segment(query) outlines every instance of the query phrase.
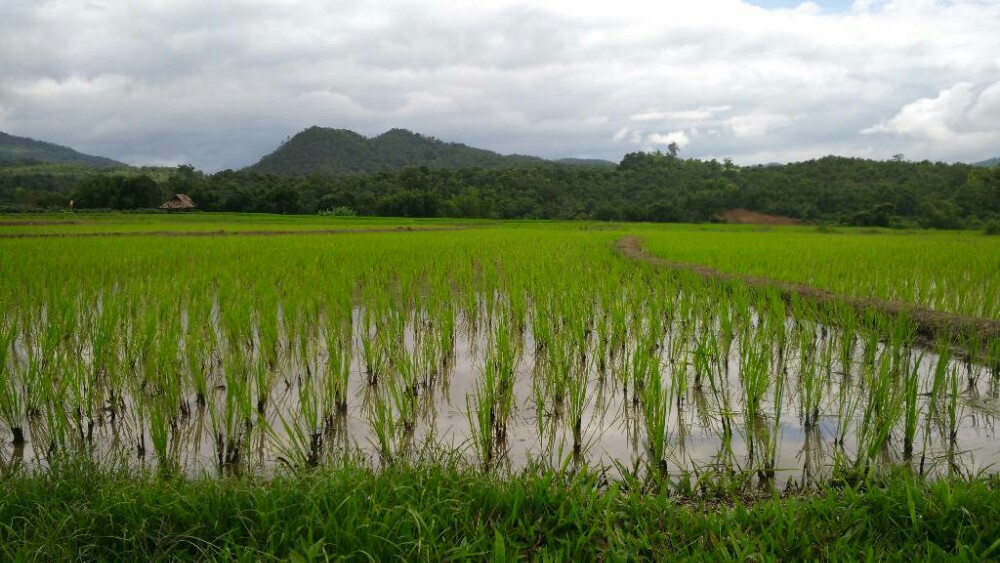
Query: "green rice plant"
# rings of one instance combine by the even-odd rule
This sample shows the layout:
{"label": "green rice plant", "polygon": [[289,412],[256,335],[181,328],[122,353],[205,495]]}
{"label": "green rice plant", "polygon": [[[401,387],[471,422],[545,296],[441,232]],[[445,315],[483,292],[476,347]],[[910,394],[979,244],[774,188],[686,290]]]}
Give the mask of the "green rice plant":
{"label": "green rice plant", "polygon": [[983,342],[979,336],[970,334],[965,337],[962,341],[962,347],[965,351],[965,364],[967,387],[971,389],[975,388],[984,370],[984,366],[980,362],[983,358]]}
{"label": "green rice plant", "polygon": [[855,321],[856,317],[849,311],[843,311],[839,316],[842,320],[842,330],[839,332],[840,336],[838,340],[838,356],[841,374],[846,377],[850,377],[854,370],[854,362],[858,340],[858,335]]}
{"label": "green rice plant", "polygon": [[798,383],[800,396],[800,406],[803,417],[803,426],[808,430],[816,427],[820,414],[819,409],[825,387],[821,379],[820,368],[815,358],[815,334],[808,330],[803,330],[800,336],[799,365],[799,379]]}
{"label": "green rice plant", "polygon": [[770,383],[770,361],[771,357],[765,341],[755,339],[742,349],[740,364],[740,375],[743,391],[743,410],[747,421],[755,421],[763,414],[762,402]]}
{"label": "green rice plant", "polygon": [[989,367],[991,375],[991,384],[1000,381],[1000,338],[995,338],[990,340],[986,347],[986,362]]}
{"label": "green rice plant", "polygon": [[293,329],[289,324],[290,318],[294,316],[293,312],[283,310],[278,296],[266,288],[260,288],[255,291],[255,301],[251,315],[253,326],[256,330],[256,338],[253,342],[253,348],[261,357],[263,362],[272,370],[276,369],[280,357],[283,338],[291,342]]}
{"label": "green rice plant", "polygon": [[616,355],[619,357],[624,356],[626,344],[629,338],[627,315],[626,308],[628,304],[627,298],[613,300],[610,310],[610,329],[608,339],[608,353],[609,359],[613,364]]}
{"label": "green rice plant", "polygon": [[936,404],[946,390],[947,377],[948,369],[951,363],[951,339],[947,336],[940,336],[937,342],[937,361],[933,373],[931,388],[929,394],[932,404]]}
{"label": "green rice plant", "polygon": [[220,472],[240,472],[247,458],[248,439],[257,413],[252,396],[249,374],[248,359],[240,349],[231,348],[224,359],[223,374],[222,399],[210,402],[209,417],[213,435],[216,459]]}
{"label": "green rice plant", "polygon": [[[297,416],[293,415],[293,419],[289,421],[285,413],[279,411],[278,416],[281,421],[288,444],[281,443],[279,447],[283,454],[283,460],[294,468],[300,464],[309,467],[317,467],[320,463],[324,450],[324,424],[329,424],[324,415],[323,392],[313,377],[304,377],[298,385],[297,393],[298,403]],[[277,437],[272,428],[269,433],[273,437]]]}
{"label": "green rice plant", "polygon": [[149,440],[155,455],[158,469],[162,475],[167,476],[172,475],[176,470],[175,461],[170,454],[171,425],[175,417],[165,399],[161,396],[153,396],[146,404],[147,425]]}
{"label": "green rice plant", "polygon": [[388,361],[384,348],[379,345],[380,341],[376,334],[372,334],[366,330],[360,337],[362,345],[362,356],[366,371],[366,377],[369,385],[373,386],[377,384],[379,377],[386,369],[386,365]]}
{"label": "green rice plant", "polygon": [[[508,436],[508,427],[514,406],[514,389],[518,366],[521,360],[522,346],[516,323],[511,320],[513,311],[508,310],[498,316],[491,331],[483,365],[480,369],[481,377],[477,382],[473,398],[466,397],[466,411],[473,433],[473,445],[478,459],[485,470],[491,470],[506,453]],[[538,414],[538,424],[541,429],[541,408]],[[537,386],[536,394],[544,393]]]}
{"label": "green rice plant", "polygon": [[333,410],[326,413],[329,427],[332,422],[335,414],[343,414],[347,412],[348,385],[353,357],[352,352],[352,343],[353,327],[349,305],[343,309],[330,311],[326,314],[324,331],[326,344],[326,359],[325,382],[326,404],[331,405]]}
{"label": "green rice plant", "polygon": [[381,376],[388,374],[399,343],[403,341],[405,329],[405,320],[399,312],[393,312],[386,300],[387,296],[380,294],[374,303],[375,309],[365,308],[365,321],[364,329],[361,339],[363,348],[362,354],[366,369],[368,383],[373,386],[377,384]]}
{"label": "green rice plant", "polygon": [[952,366],[949,370],[948,383],[949,381],[947,412],[949,446],[955,446],[958,436],[958,425],[960,418],[960,408],[959,404],[960,390],[959,380],[960,376],[957,366]]}
{"label": "green rice plant", "polygon": [[879,355],[876,361],[866,373],[867,399],[859,427],[858,444],[859,449],[855,464],[858,472],[864,474],[871,474],[875,467],[875,461],[882,454],[889,443],[899,418],[903,414],[905,391],[900,384],[901,376],[905,367],[901,365],[899,350],[888,349]]}
{"label": "green rice plant", "polygon": [[920,366],[924,356],[922,352],[909,369],[905,371],[904,390],[904,418],[903,441],[903,457],[908,460],[912,458],[915,438],[919,420],[919,402]]}
{"label": "green rice plant", "polygon": [[[63,369],[63,381],[65,396],[65,408],[72,412],[73,416],[72,424],[75,428],[78,441],[76,445],[77,449],[82,450],[87,446],[93,446],[93,431],[96,419],[101,406],[101,394],[95,378],[92,376],[93,368],[72,355],[68,355],[62,359]],[[70,352],[74,351],[78,345],[74,345]]]}
{"label": "green rice plant", "polygon": [[[135,452],[139,459],[145,458],[147,447],[146,433],[149,405],[149,397],[146,387],[146,382],[142,367],[137,365],[131,373],[123,378],[124,383],[123,392],[129,399],[124,401],[124,420],[128,429],[132,434],[131,438],[134,443]],[[144,362],[141,348],[132,350],[132,365]]]}
{"label": "green rice plant", "polygon": [[670,386],[663,380],[659,354],[650,354],[648,349],[637,351],[636,358],[642,358],[634,362],[635,369],[641,370],[632,376],[643,382],[639,393],[644,432],[644,448],[648,465],[660,476],[665,477],[668,471],[667,458],[669,446],[669,429],[668,424],[673,400],[670,394]]}
{"label": "green rice plant", "polygon": [[6,318],[0,318],[0,419],[12,434],[13,445],[22,447],[25,443],[25,387],[18,376],[14,364],[14,347],[17,340],[17,333],[14,325],[9,323]]}
{"label": "green rice plant", "polygon": [[548,400],[548,410],[554,418],[561,419],[565,413],[565,406],[575,361],[570,343],[564,336],[556,335],[550,342],[544,357],[544,371],[545,393]]}
{"label": "green rice plant", "polygon": [[594,357],[590,350],[590,344],[593,331],[589,324],[589,314],[583,309],[584,301],[579,298],[572,299],[568,316],[558,337],[560,341],[556,348],[560,351],[557,355],[564,363],[560,370],[561,376],[565,378],[566,407],[565,414],[572,438],[572,458],[575,463],[581,461],[584,448],[583,434],[584,430],[583,421],[584,413],[591,399],[589,395],[589,377],[593,367]]}
{"label": "green rice plant", "polygon": [[687,363],[688,352],[686,343],[688,335],[682,333],[676,341],[684,341],[685,345],[675,345],[668,348],[671,357],[667,363],[671,367],[669,380],[670,394],[676,402],[676,407],[680,410],[683,406],[683,401],[687,396],[689,384],[688,381],[688,361]]}
{"label": "green rice plant", "polygon": [[[715,332],[709,328],[703,328],[701,335],[698,340],[693,351],[693,363],[695,376],[693,387],[697,390],[702,390],[704,379],[712,380],[714,372],[713,366],[718,363],[719,340]],[[703,322],[702,326],[705,327],[708,322]]]}
{"label": "green rice plant", "polygon": [[110,412],[115,413],[116,407],[113,389],[110,385],[110,374],[119,372],[121,359],[120,354],[123,317],[123,307],[122,298],[114,292],[102,293],[99,299],[101,305],[91,308],[91,327],[88,340],[92,358],[91,369],[89,373],[88,399],[92,407],[91,415],[103,420],[103,414],[99,406],[106,398]]}
{"label": "green rice plant", "polygon": [[588,369],[584,367],[573,371],[568,379],[568,395],[567,410],[568,422],[571,427],[572,441],[573,445],[572,450],[573,457],[576,462],[581,461],[584,452],[583,425],[583,416],[589,402],[588,387]]}
{"label": "green rice plant", "polygon": [[72,454],[73,449],[71,441],[75,436],[74,427],[75,421],[68,404],[68,399],[72,394],[71,389],[75,381],[74,377],[66,371],[67,361],[63,355],[56,353],[46,359],[47,366],[61,376],[48,378],[47,384],[41,391],[39,420],[43,422],[45,432],[46,442],[40,442],[46,446],[45,457],[49,463],[55,463],[60,456]]}
{"label": "green rice plant", "polygon": [[377,450],[381,464],[386,467],[395,461],[398,448],[397,443],[398,428],[397,419],[391,403],[377,391],[371,390],[368,394],[368,401],[366,413],[373,438],[373,444]]}
{"label": "green rice plant", "polygon": [[398,423],[401,424],[404,435],[411,436],[416,427],[418,415],[418,401],[421,391],[418,371],[419,367],[413,355],[404,349],[400,349],[395,356],[394,364],[396,368],[391,377],[387,377],[387,387],[398,417]]}
{"label": "green rice plant", "polygon": [[523,342],[519,336],[516,321],[512,320],[517,312],[511,311],[498,320],[491,335],[491,343],[486,354],[484,370],[494,372],[487,380],[494,382],[495,387],[494,394],[496,410],[496,432],[498,441],[505,442],[507,438],[507,427],[514,407],[514,388],[517,377],[517,371],[521,361]]}
{"label": "green rice plant", "polygon": [[466,415],[472,430],[472,443],[474,451],[484,471],[490,471],[496,466],[497,453],[496,426],[495,382],[489,372],[483,372],[483,379],[477,383],[473,397],[466,396]]}
{"label": "green rice plant", "polygon": [[195,394],[195,402],[198,407],[204,408],[209,394],[209,372],[212,360],[211,351],[215,346],[215,342],[209,339],[214,337],[214,331],[210,330],[207,316],[197,316],[190,311],[204,311],[200,309],[190,308],[189,313],[189,324],[184,336],[183,350],[184,354],[186,371],[189,380],[188,384]]}
{"label": "green rice plant", "polygon": [[774,378],[771,402],[773,409],[771,416],[772,425],[765,440],[763,474],[759,473],[760,480],[773,483],[777,460],[777,452],[781,438],[782,420],[782,408],[784,401],[785,378],[780,375]]}
{"label": "green rice plant", "polygon": [[[747,445],[748,466],[752,467],[760,455],[766,452],[769,440],[766,434],[765,414],[763,401],[767,391],[771,384],[770,364],[771,358],[768,342],[747,334],[741,343],[741,352],[739,377],[742,385],[742,404],[744,424],[744,434]],[[759,446],[764,448],[765,452],[761,452]],[[767,459],[763,463],[766,468]]]}
{"label": "green rice plant", "polygon": [[441,374],[445,376],[445,383],[455,361],[455,346],[457,334],[456,309],[450,298],[446,294],[447,288],[440,288],[437,294],[445,296],[436,300],[436,306],[434,316],[434,326],[436,338],[436,356],[438,360],[438,367]]}

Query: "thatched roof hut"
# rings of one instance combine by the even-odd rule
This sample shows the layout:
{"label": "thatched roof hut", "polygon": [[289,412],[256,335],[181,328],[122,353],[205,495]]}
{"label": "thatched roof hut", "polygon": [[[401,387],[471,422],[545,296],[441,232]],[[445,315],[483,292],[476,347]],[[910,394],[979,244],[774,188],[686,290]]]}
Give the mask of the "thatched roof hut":
{"label": "thatched roof hut", "polygon": [[197,207],[190,198],[190,197],[184,194],[175,194],[171,199],[161,205],[159,208],[169,211],[188,211],[193,210]]}

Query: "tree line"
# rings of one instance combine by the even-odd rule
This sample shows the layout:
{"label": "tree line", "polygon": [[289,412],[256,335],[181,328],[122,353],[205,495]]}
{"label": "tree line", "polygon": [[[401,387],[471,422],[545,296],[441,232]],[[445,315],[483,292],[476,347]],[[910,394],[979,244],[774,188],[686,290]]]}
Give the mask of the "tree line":
{"label": "tree line", "polygon": [[210,175],[183,165],[165,174],[92,172],[79,178],[23,177],[18,186],[9,181],[18,175],[0,173],[0,202],[21,207],[65,207],[72,198],[77,208],[129,209],[153,207],[175,193],[189,194],[201,210],[295,214],[311,214],[334,208],[375,216],[523,219],[591,219],[615,221],[704,222],[729,209],[741,208],[813,222],[860,226],[951,228],[977,228],[986,222],[1000,220],[1000,168],[982,168],[961,164],[829,157],[785,165],[740,167],[729,161],[683,159],[671,154],[638,152],[626,155],[617,168],[546,164],[506,169],[435,169],[419,167],[369,174],[291,176],[228,170]]}

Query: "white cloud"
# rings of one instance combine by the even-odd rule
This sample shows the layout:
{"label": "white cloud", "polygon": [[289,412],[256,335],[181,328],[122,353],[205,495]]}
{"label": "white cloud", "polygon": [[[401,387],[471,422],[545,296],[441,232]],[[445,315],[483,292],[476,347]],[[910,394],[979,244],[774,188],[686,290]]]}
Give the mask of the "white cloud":
{"label": "white cloud", "polygon": [[702,121],[710,119],[720,113],[725,112],[731,109],[729,106],[723,106],[709,107],[703,106],[696,109],[668,111],[652,111],[635,114],[628,118],[632,121],[644,122],[655,121]]}
{"label": "white cloud", "polygon": [[653,145],[663,145],[665,146],[674,143],[680,148],[686,148],[690,143],[690,137],[683,131],[675,131],[664,134],[656,133],[649,134],[647,137],[647,141]]}
{"label": "white cloud", "polygon": [[968,120],[971,127],[981,130],[987,130],[1000,131],[1000,81],[988,86],[981,91],[976,102],[970,109],[967,115]]}
{"label": "white cloud", "polygon": [[745,138],[760,137],[767,135],[769,131],[788,125],[792,120],[787,116],[778,114],[762,113],[751,113],[746,115],[734,116],[725,122],[731,127],[734,136],[741,139]]}
{"label": "white cloud", "polygon": [[947,146],[971,149],[981,145],[996,147],[1000,142],[1000,81],[982,88],[970,82],[961,82],[941,91],[934,98],[921,98],[906,104],[892,118],[861,130],[862,134],[869,135],[886,134],[916,141],[931,146]]}
{"label": "white cloud", "polygon": [[821,7],[817,4],[813,2],[807,1],[798,5],[794,10],[795,13],[807,15],[818,15],[823,11]]}

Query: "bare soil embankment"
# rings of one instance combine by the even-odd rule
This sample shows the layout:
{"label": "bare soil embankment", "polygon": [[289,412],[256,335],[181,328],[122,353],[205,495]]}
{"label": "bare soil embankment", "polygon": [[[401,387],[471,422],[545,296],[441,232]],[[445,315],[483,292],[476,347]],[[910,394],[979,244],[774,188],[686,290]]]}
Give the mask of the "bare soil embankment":
{"label": "bare soil embankment", "polygon": [[794,298],[809,302],[828,310],[845,305],[852,309],[859,315],[869,312],[879,313],[891,318],[906,317],[914,322],[916,329],[916,344],[933,349],[941,336],[952,336],[955,351],[961,351],[968,356],[968,345],[978,346],[981,354],[991,341],[1000,341],[1000,321],[976,317],[972,317],[928,309],[902,302],[846,296],[810,286],[780,281],[758,276],[725,273],[702,265],[673,262],[647,254],[638,238],[630,236],[619,240],[616,248],[625,256],[661,267],[692,272],[703,278],[743,283],[751,287],[777,290],[787,302]]}
{"label": "bare soil embankment", "polygon": [[715,219],[728,224],[780,225],[801,225],[805,223],[800,220],[784,216],[773,215],[762,213],[740,208],[735,209],[731,209],[716,215]]}

